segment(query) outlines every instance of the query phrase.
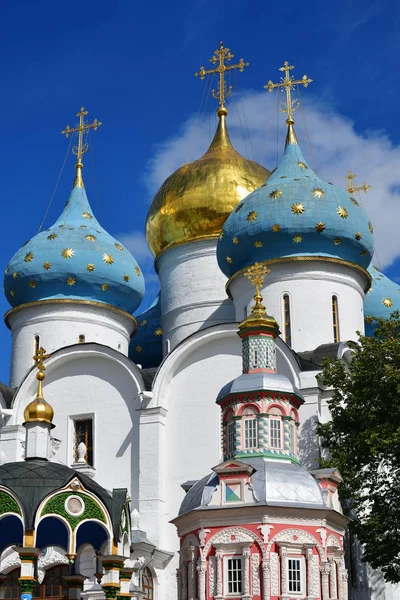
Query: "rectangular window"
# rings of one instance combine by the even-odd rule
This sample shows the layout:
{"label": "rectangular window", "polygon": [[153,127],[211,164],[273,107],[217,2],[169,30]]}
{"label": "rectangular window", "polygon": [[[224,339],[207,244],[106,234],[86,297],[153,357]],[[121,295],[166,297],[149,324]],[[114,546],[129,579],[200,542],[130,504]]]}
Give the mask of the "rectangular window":
{"label": "rectangular window", "polygon": [[80,443],[83,442],[86,447],[86,451],[85,460],[89,465],[93,466],[93,420],[90,418],[83,419],[78,419],[74,420],[74,461],[77,462],[78,458],[78,448]]}
{"label": "rectangular window", "polygon": [[288,588],[289,593],[301,594],[303,585],[302,578],[302,562],[300,558],[288,558],[287,561]]}
{"label": "rectangular window", "polygon": [[244,421],[244,435],[245,449],[251,449],[257,447],[257,418],[246,418]]}
{"label": "rectangular window", "polygon": [[281,449],[281,418],[270,418],[270,447],[276,449]]}
{"label": "rectangular window", "polygon": [[242,559],[238,557],[232,557],[227,559],[226,564],[226,593],[233,595],[242,595]]}
{"label": "rectangular window", "polygon": [[228,454],[233,453],[235,450],[235,423],[236,422],[232,421],[228,424],[227,430],[228,444],[227,443],[228,450]]}

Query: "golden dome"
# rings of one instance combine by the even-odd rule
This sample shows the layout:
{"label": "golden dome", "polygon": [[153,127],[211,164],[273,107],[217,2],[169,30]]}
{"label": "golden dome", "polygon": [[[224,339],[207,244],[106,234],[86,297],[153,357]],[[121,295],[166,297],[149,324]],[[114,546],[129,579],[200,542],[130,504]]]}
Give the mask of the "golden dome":
{"label": "golden dome", "polygon": [[24,419],[26,423],[37,422],[45,422],[51,424],[54,416],[53,408],[45,400],[42,393],[42,382],[45,377],[44,370],[39,370],[35,377],[38,379],[38,389],[36,398],[28,404],[24,411]]}
{"label": "golden dome", "polygon": [[168,177],[154,197],[148,213],[146,225],[146,236],[149,247],[156,257],[164,250],[174,245],[206,238],[214,238],[218,236],[226,219],[234,208],[251,192],[261,186],[270,177],[270,171],[253,161],[245,159],[233,147],[230,141],[225,122],[227,110],[223,107],[218,110],[219,122],[215,136],[207,152],[199,159],[180,168]]}

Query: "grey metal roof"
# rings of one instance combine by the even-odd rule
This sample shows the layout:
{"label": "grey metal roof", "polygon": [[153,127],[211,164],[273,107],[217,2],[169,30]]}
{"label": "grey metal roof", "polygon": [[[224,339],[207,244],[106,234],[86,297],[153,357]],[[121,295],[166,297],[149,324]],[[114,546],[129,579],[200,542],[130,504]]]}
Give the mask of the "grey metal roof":
{"label": "grey metal roof", "polygon": [[0,382],[0,392],[3,397],[4,400],[7,408],[11,408],[12,402],[13,396],[14,398],[15,391],[14,389]]}
{"label": "grey metal roof", "polygon": [[321,368],[325,358],[333,358],[337,356],[339,347],[342,342],[332,343],[323,344],[314,349],[315,350],[301,352],[297,354],[301,360],[306,362],[309,367],[301,370],[311,370],[310,367],[311,366],[316,370]]}
{"label": "grey metal roof", "polygon": [[245,373],[236,378],[224,386],[218,394],[217,401],[231,393],[236,393],[258,391],[273,391],[285,393],[294,393],[302,398],[302,395],[298,389],[294,387],[288,378],[282,374],[276,373],[256,372],[258,373]]}
{"label": "grey metal roof", "polygon": [[[253,467],[255,471],[250,478],[257,504],[273,506],[282,506],[304,508],[326,508],[323,499],[322,491],[319,485],[312,475],[301,466],[286,460],[265,459],[267,458],[251,458],[241,461]],[[217,506],[208,506],[214,493],[218,487],[219,479],[217,475],[213,473],[198,481],[187,493],[180,507],[179,516],[197,509],[215,509]]]}

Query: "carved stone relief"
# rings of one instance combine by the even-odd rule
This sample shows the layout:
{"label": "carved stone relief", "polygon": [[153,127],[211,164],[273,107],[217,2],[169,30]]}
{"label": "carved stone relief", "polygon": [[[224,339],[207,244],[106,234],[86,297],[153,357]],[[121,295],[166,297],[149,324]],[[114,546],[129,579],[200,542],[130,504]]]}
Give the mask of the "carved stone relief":
{"label": "carved stone relief", "polygon": [[252,595],[260,595],[260,579],[259,558],[259,554],[251,554],[251,578],[252,592],[251,590]]}
{"label": "carved stone relief", "polygon": [[271,591],[273,596],[279,596],[279,558],[277,553],[271,551],[270,557],[270,561],[271,583]]}

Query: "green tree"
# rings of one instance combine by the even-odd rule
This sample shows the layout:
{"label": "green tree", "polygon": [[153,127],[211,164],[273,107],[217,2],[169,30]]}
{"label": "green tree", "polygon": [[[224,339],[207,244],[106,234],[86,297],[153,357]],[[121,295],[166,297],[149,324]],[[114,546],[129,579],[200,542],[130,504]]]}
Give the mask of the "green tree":
{"label": "green tree", "polygon": [[378,320],[374,337],[360,336],[358,344],[352,344],[353,354],[350,364],[346,365],[338,359],[326,360],[321,377],[324,384],[333,388],[333,397],[328,402],[331,414],[331,421],[318,427],[318,432],[322,437],[322,445],[329,450],[331,458],[329,462],[340,470],[344,480],[339,492],[350,509],[353,520],[350,526],[364,547],[364,558],[372,567],[381,569],[387,581],[400,582],[400,313],[395,311],[388,320]]}

